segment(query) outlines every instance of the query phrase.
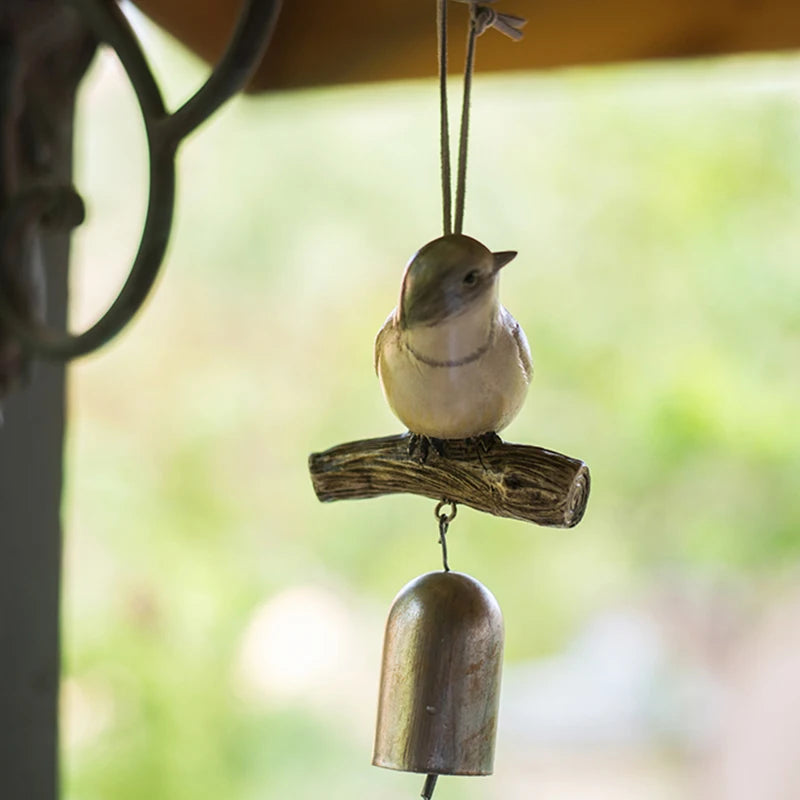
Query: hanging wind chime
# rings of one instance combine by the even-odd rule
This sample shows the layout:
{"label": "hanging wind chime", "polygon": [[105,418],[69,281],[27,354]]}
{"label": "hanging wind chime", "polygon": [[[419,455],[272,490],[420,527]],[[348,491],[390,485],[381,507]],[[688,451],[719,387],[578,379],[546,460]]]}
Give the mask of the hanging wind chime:
{"label": "hanging wind chime", "polygon": [[409,261],[403,276],[399,303],[375,338],[375,367],[388,405],[408,430],[407,434],[350,442],[310,456],[309,466],[315,491],[320,501],[365,498],[406,491],[438,500],[435,510],[444,568],[411,580],[394,599],[386,625],[373,762],[376,766],[425,774],[422,798],[431,798],[439,775],[489,775],[493,769],[503,645],[503,617],[493,594],[473,577],[449,570],[446,535],[460,503],[491,514],[559,527],[574,527],[583,517],[589,493],[589,470],[583,462],[541,447],[504,443],[497,434],[513,420],[524,402],[532,372],[530,350],[522,328],[498,300],[499,271],[518,254],[513,251],[494,252],[463,232],[470,99],[477,38],[490,27],[518,40],[526,20],[468,0],[470,14],[459,141],[454,212],[452,208],[447,86],[447,0],[437,0],[443,235],[423,246]]}

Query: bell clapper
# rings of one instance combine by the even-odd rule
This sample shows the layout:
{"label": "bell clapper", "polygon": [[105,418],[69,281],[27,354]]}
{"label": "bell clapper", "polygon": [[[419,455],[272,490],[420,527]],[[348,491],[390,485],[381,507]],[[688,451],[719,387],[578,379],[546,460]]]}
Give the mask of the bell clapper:
{"label": "bell clapper", "polygon": [[427,774],[420,797],[424,800],[431,800],[436,784],[438,778],[438,774]]}

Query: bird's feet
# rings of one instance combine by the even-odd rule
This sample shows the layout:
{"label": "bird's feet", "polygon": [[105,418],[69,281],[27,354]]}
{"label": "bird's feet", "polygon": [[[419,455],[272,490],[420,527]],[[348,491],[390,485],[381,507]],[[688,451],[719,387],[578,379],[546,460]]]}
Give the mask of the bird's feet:
{"label": "bird's feet", "polygon": [[426,463],[432,449],[440,458],[445,456],[445,439],[435,438],[409,432],[410,434],[408,449],[409,456],[422,464]]}
{"label": "bird's feet", "polygon": [[490,431],[469,438],[467,441],[475,447],[478,454],[483,453],[487,453],[497,444],[502,443],[502,440],[496,432]]}
{"label": "bird's feet", "polygon": [[[440,458],[447,458],[447,439],[437,438],[409,432],[408,452],[410,457],[422,464],[426,464],[431,452],[435,452]],[[481,455],[487,453],[497,444],[502,443],[502,439],[494,432],[487,432],[458,441],[464,441],[468,449],[467,453],[471,449],[482,463]],[[460,453],[460,448],[456,447],[455,453]]]}
{"label": "bird's feet", "polygon": [[487,454],[496,444],[502,443],[502,440],[497,433],[490,431],[470,438],[466,440],[470,446],[474,449],[475,454],[485,471],[487,467],[482,458],[483,454]]}

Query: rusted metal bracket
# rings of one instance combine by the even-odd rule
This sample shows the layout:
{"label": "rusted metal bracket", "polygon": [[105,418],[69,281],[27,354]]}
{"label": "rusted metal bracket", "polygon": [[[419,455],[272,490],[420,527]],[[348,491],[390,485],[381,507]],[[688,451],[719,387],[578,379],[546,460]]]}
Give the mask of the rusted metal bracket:
{"label": "rusted metal bracket", "polygon": [[[6,185],[0,219],[0,352],[9,349],[9,341],[17,345],[25,358],[6,359],[5,371],[22,366],[18,363],[32,356],[65,361],[96,351],[124,329],[145,302],[159,273],[170,234],[174,206],[176,150],[183,140],[247,82],[263,56],[276,23],[281,4],[280,0],[246,0],[226,53],[203,86],[174,113],[167,112],[159,88],[133,31],[114,0],[70,0],[96,36],[115,50],[131,82],[140,107],[146,131],[149,154],[149,196],[145,222],[137,254],[121,291],[101,318],[86,331],[76,334],[51,329],[44,326],[34,298],[19,296],[27,281],[11,279],[7,276],[31,275],[35,265],[23,244],[53,217],[61,217],[62,224],[79,224],[83,213],[75,213],[77,195],[69,187],[41,186],[34,193],[16,194]],[[4,65],[5,97],[20,92],[24,75],[23,66],[13,59]],[[8,149],[15,137],[5,130],[2,157],[8,158]],[[4,362],[0,358],[0,389],[13,380],[3,378]]]}

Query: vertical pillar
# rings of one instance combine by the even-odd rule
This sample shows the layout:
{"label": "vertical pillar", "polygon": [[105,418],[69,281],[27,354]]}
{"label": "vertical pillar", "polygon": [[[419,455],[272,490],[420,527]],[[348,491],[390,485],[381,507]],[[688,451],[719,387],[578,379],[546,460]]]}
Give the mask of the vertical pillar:
{"label": "vertical pillar", "polygon": [[[29,382],[4,401],[4,422],[0,429],[0,797],[12,800],[55,800],[58,794],[58,698],[60,663],[60,615],[62,450],[64,427],[64,367],[56,364],[35,364]],[[95,45],[74,11],[60,0],[5,0],[0,11],[0,66],[6,73],[0,77],[8,88],[0,111],[3,136],[1,203],[32,186],[69,185],[71,181],[74,93],[91,59]],[[69,234],[39,233],[40,250],[47,278],[47,320],[51,325],[64,326],[66,318]]]}
{"label": "vertical pillar", "polygon": [[[39,800],[53,800],[57,795],[57,702],[59,678],[59,608],[61,549],[60,511],[62,472],[62,445],[64,422],[64,369],[59,366],[38,368],[28,388],[13,395],[5,405],[5,422],[0,432],[0,797]],[[60,290],[50,301],[63,312],[66,294]],[[66,248],[61,247],[54,264],[66,264]]]}

